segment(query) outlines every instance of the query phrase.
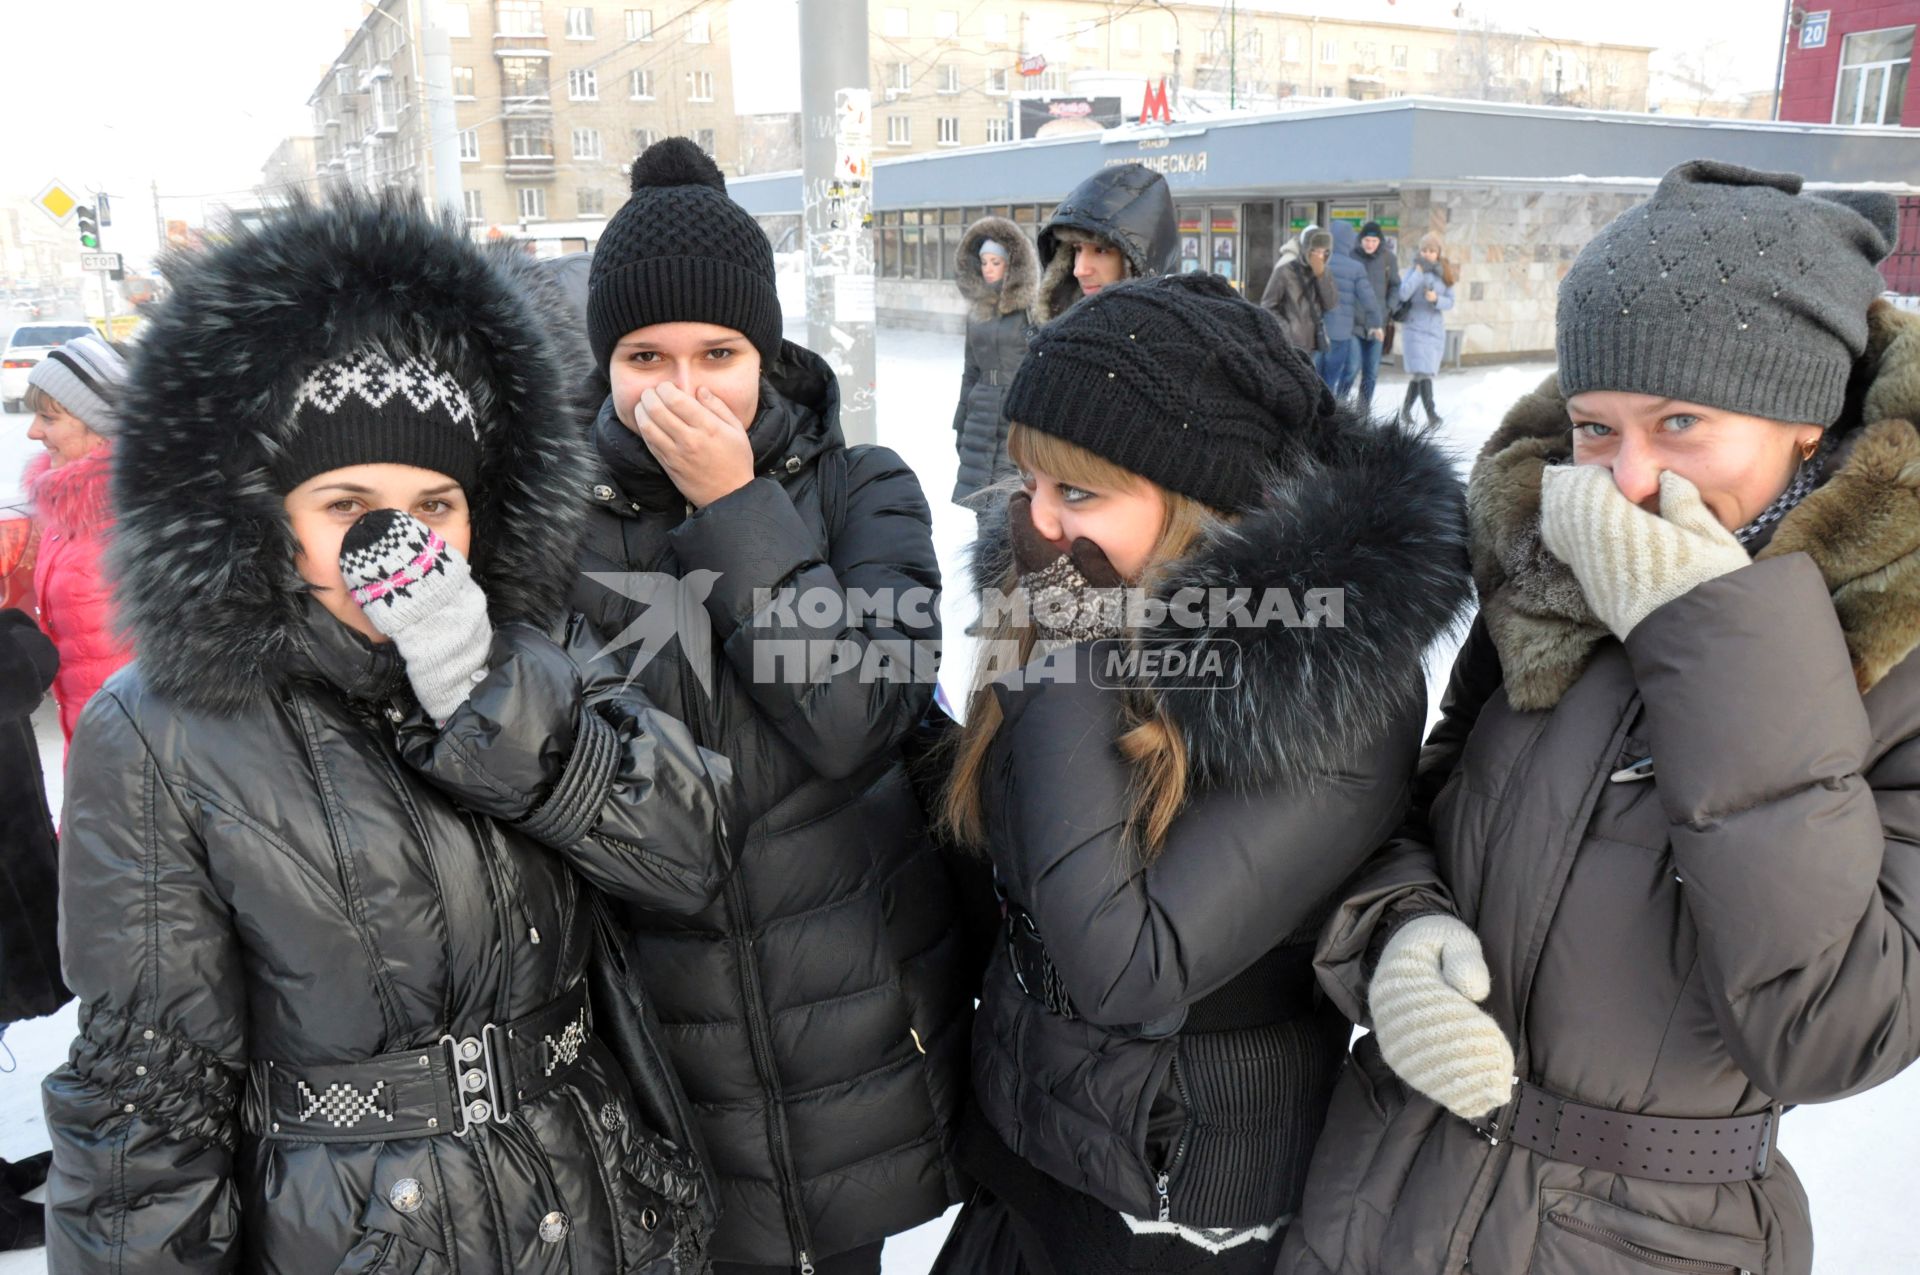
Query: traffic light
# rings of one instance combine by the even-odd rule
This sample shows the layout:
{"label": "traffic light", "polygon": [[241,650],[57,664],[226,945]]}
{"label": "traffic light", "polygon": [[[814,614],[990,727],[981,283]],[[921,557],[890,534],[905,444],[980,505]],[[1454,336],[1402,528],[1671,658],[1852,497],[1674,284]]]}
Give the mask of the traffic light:
{"label": "traffic light", "polygon": [[96,194],[96,204],[99,226],[103,228],[112,226],[109,195],[104,192]]}
{"label": "traffic light", "polygon": [[79,206],[76,210],[80,242],[83,248],[90,250],[97,250],[99,246],[99,226],[95,209],[90,206]]}

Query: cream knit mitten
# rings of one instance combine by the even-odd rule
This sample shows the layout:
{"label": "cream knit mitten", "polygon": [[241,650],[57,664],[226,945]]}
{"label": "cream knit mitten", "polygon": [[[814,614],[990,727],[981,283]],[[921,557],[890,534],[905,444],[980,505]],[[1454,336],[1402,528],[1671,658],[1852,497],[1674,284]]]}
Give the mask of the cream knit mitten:
{"label": "cream knit mitten", "polygon": [[1603,465],[1549,466],[1542,477],[1542,536],[1547,550],[1570,567],[1596,617],[1622,640],[1651,612],[1705,582],[1750,564],[1751,557],[1734,534],[1720,524],[1688,480],[1668,471],[1660,479],[1660,513],[1657,517],[1629,501]]}
{"label": "cream knit mitten", "polygon": [[485,674],[492,636],[485,593],[473,579],[467,559],[420,521],[398,510],[374,510],[362,516],[348,531],[341,546],[340,569],[354,599],[379,631],[394,641],[420,704],[437,724],[444,724]]}
{"label": "cream knit mitten", "polygon": [[1477,934],[1457,917],[1433,913],[1407,922],[1388,940],[1368,991],[1374,1033],[1385,1063],[1411,1087],[1464,1119],[1478,1119],[1507,1103],[1514,1079],[1515,1055],[1498,1022],[1477,1004],[1490,992],[1490,977]]}

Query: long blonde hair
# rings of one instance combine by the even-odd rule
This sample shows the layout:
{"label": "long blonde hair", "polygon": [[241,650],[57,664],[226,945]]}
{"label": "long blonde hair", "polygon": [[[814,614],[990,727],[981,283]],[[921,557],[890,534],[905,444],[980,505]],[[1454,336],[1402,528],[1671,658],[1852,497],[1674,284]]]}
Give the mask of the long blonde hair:
{"label": "long blonde hair", "polygon": [[[1186,798],[1190,772],[1183,737],[1153,696],[1133,693],[1127,697],[1123,731],[1115,744],[1132,769],[1131,834],[1144,860],[1150,861],[1159,851]],[[982,786],[987,756],[1003,718],[991,685],[1001,670],[983,660],[969,698],[965,724],[958,734],[940,816],[941,829],[962,844],[983,849],[986,838]],[[1016,423],[1011,426],[1008,453],[1018,464],[1036,467],[1061,482],[1101,490],[1126,490],[1150,481],[1073,443]],[[1210,507],[1180,493],[1158,488],[1166,507],[1159,537],[1136,586],[1148,586],[1165,567],[1183,557],[1223,515]],[[1000,608],[983,641],[989,644],[1013,643],[1021,666],[1029,660],[1038,635],[1009,608]],[[1012,563],[993,586],[1009,594],[1018,582]]]}

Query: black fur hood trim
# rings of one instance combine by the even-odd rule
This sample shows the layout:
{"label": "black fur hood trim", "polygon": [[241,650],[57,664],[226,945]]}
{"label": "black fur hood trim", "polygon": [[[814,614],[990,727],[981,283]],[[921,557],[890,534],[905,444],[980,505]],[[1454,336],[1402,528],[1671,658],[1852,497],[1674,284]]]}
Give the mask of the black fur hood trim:
{"label": "black fur hood trim", "polygon": [[253,230],[235,224],[215,248],[174,255],[164,266],[171,292],[151,313],[130,372],[112,487],[118,522],[111,558],[120,616],[148,685],[183,706],[230,712],[261,701],[314,661],[306,588],[294,565],[295,544],[268,466],[286,442],[293,394],[312,366],[367,344],[429,358],[459,379],[474,401],[483,448],[477,490],[469,493],[474,525],[474,568],[495,623],[525,619],[545,626],[564,613],[585,513],[578,494],[590,469],[590,452],[568,415],[568,390],[586,370],[555,338],[567,331],[564,299],[524,253],[474,246],[457,219],[427,212],[411,197],[393,193],[294,200]]}
{"label": "black fur hood trim", "polygon": [[[1152,587],[1155,596],[1170,600],[1187,588],[1252,590],[1249,612],[1257,612],[1264,589],[1284,590],[1304,614],[1314,589],[1343,589],[1342,627],[1245,626],[1224,615],[1191,629],[1172,619],[1129,635],[1138,642],[1194,648],[1207,641],[1237,642],[1243,678],[1233,689],[1137,688],[1164,708],[1183,734],[1195,785],[1250,790],[1273,784],[1310,786],[1318,776],[1339,770],[1384,732],[1424,682],[1424,653],[1461,621],[1472,599],[1463,490],[1451,460],[1422,430],[1366,420],[1342,408],[1292,472],[1268,474],[1261,503],[1236,521],[1219,523],[1189,555],[1166,568]],[[991,534],[975,546],[973,569],[978,587],[997,587],[1012,561],[1003,516],[990,520]]]}

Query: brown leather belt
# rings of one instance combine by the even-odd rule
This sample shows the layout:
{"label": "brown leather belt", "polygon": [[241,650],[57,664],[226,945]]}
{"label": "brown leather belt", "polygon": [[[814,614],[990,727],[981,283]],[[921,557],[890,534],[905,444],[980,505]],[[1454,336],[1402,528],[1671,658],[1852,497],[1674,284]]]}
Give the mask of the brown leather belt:
{"label": "brown leather belt", "polygon": [[1474,1125],[1493,1142],[1510,1141],[1557,1161],[1653,1181],[1706,1183],[1751,1180],[1765,1177],[1780,1114],[1777,1106],[1752,1115],[1723,1118],[1679,1118],[1627,1113],[1563,1098],[1523,1081],[1517,1085],[1514,1099],[1491,1119]]}

